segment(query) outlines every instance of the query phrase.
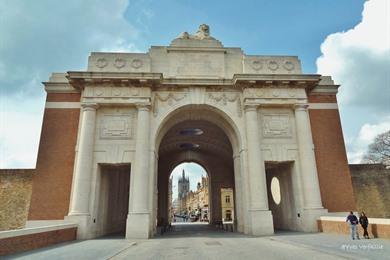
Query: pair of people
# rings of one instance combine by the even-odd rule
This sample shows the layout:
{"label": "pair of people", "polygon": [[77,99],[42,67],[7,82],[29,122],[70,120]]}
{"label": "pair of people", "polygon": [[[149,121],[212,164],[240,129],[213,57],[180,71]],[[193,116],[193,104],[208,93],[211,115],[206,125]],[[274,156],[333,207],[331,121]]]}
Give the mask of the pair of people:
{"label": "pair of people", "polygon": [[367,232],[368,224],[368,219],[363,211],[362,214],[361,212],[359,219],[353,214],[353,211],[351,211],[349,215],[347,217],[346,222],[349,222],[351,233],[352,238],[354,241],[355,237],[360,240],[359,235],[357,229],[358,224],[360,223],[364,231],[364,235],[363,233],[364,238],[369,239],[368,230]]}

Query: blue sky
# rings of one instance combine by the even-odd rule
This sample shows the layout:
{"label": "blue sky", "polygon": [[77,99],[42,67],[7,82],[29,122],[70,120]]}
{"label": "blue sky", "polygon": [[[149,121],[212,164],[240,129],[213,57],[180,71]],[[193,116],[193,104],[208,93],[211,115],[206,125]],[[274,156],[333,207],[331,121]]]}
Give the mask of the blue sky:
{"label": "blue sky", "polygon": [[89,0],[80,1],[76,0],[63,1],[55,0],[26,1],[22,0],[3,1],[0,6],[0,168],[35,168],[44,105],[45,93],[40,82],[47,80],[51,72],[86,69],[88,55],[92,51],[115,51],[146,52],[151,45],[168,45],[172,39],[184,31],[195,32],[200,24],[205,23],[210,25],[212,35],[228,47],[240,47],[248,54],[297,55],[301,59],[304,73],[318,73],[333,76],[336,83],[342,85],[338,97],[342,123],[350,163],[358,162],[375,135],[390,129],[390,11],[389,0],[373,0],[366,2],[361,0],[239,1],[202,1],[176,0],[156,1],[146,0],[138,1],[116,0],[107,1]]}
{"label": "blue sky", "polygon": [[157,45],[166,45],[182,31],[196,31],[199,24],[205,23],[211,26],[212,34],[226,46],[239,46],[248,54],[282,54],[298,55],[303,63],[303,68],[306,73],[316,73],[315,59],[321,54],[319,46],[330,33],[341,31],[351,28],[360,21],[364,1],[359,0],[327,1],[304,0],[296,1],[281,0],[265,1],[243,1],[233,1],[133,1],[135,8],[128,7],[125,16],[130,20],[136,16],[135,25],[146,29],[139,33],[142,39],[136,44],[143,50],[147,50],[150,44]]}

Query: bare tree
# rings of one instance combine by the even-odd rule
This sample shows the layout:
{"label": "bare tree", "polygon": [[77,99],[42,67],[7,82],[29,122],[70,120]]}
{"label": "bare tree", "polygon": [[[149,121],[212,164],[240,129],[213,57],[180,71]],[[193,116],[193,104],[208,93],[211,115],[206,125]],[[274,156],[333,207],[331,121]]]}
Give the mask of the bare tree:
{"label": "bare tree", "polygon": [[390,130],[388,131],[383,133],[376,136],[374,140],[374,142],[369,145],[367,153],[364,156],[362,160],[363,163],[381,163],[386,165],[390,165]]}

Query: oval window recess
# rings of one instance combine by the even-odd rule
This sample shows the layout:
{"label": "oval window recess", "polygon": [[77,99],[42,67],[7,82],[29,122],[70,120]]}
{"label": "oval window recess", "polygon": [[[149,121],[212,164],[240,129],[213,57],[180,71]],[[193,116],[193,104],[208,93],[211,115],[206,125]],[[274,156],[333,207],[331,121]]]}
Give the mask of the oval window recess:
{"label": "oval window recess", "polygon": [[278,178],[274,177],[273,177],[271,181],[271,194],[274,201],[277,205],[279,205],[281,201],[280,184]]}

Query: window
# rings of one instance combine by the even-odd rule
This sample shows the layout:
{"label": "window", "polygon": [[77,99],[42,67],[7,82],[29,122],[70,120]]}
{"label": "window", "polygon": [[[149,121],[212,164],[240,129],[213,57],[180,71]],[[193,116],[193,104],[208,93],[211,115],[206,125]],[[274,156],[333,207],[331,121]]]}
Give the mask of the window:
{"label": "window", "polygon": [[225,202],[228,203],[230,203],[230,195],[227,195],[225,198]]}
{"label": "window", "polygon": [[226,210],[225,220],[227,221],[231,221],[232,219],[232,215],[231,210]]}

